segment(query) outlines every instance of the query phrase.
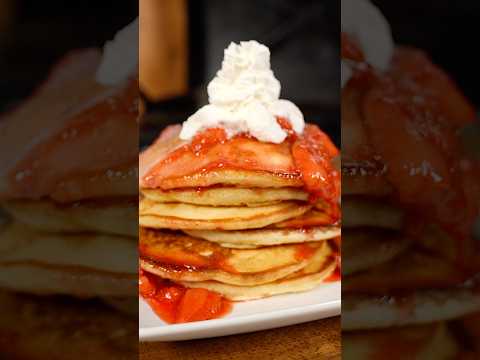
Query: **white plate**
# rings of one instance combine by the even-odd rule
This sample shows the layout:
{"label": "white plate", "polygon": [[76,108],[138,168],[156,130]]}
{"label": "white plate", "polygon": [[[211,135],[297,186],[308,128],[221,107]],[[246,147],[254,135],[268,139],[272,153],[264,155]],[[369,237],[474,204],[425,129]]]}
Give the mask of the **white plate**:
{"label": "white plate", "polygon": [[224,318],[183,324],[168,325],[161,321],[153,312],[147,303],[140,299],[139,304],[139,336],[141,341],[172,341],[196,339],[230,335],[269,329],[306,322],[339,315],[341,311],[341,282],[323,284],[310,292],[277,296],[265,299],[234,304],[232,312]]}

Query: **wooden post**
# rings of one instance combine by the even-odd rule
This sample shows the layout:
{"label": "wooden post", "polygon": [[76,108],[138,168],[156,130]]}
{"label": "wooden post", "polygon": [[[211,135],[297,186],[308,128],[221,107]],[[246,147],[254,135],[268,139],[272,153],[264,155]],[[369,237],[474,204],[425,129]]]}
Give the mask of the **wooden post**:
{"label": "wooden post", "polygon": [[139,73],[140,89],[149,100],[154,101],[164,100],[172,97],[185,95],[188,91],[188,69],[187,0],[139,0],[140,26]]}
{"label": "wooden post", "polygon": [[11,0],[0,0],[0,32],[2,32],[7,29],[10,24],[12,23],[14,14],[14,2]]}

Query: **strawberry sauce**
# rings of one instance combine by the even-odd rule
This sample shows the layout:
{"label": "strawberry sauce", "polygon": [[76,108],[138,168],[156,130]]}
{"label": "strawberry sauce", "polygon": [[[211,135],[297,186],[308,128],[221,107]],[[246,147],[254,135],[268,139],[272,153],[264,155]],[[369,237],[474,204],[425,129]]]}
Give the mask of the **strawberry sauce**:
{"label": "strawberry sauce", "polygon": [[158,316],[164,321],[171,324],[206,320],[218,318],[222,317],[231,311],[232,303],[217,293],[204,289],[188,289],[180,285],[159,278],[140,269],[139,280],[139,293],[147,302]]}

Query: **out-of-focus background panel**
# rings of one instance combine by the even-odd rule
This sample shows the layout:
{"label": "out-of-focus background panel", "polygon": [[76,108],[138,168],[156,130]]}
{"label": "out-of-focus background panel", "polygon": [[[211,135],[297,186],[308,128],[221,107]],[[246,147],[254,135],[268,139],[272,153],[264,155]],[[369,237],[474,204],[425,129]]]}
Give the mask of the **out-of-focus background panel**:
{"label": "out-of-focus background panel", "polygon": [[478,64],[477,57],[473,55],[478,36],[478,22],[480,10],[480,1],[476,0],[453,1],[447,0],[408,0],[396,1],[374,0],[373,2],[381,9],[391,24],[395,40],[398,44],[407,44],[417,47],[426,51],[435,63],[441,65],[455,81],[470,100],[478,106],[480,102],[480,94],[477,89],[480,76],[477,70]]}
{"label": "out-of-focus background panel", "polygon": [[0,36],[2,36],[3,32],[7,29],[11,22],[13,16],[14,8],[14,1],[12,0],[0,0]]}
{"label": "out-of-focus background panel", "polygon": [[72,0],[67,3],[63,0],[50,0],[46,1],[30,0],[0,0],[0,111],[5,110],[30,95],[35,88],[45,80],[50,71],[51,66],[71,50],[92,47],[102,47],[105,41],[112,39],[118,30],[131,22],[138,14],[138,2],[133,0],[126,1],[108,0]]}
{"label": "out-of-focus background panel", "polygon": [[213,78],[223,59],[223,51],[231,41],[256,40],[268,46],[272,53],[271,62],[274,73],[282,84],[282,97],[299,103],[326,107],[335,106],[339,100],[339,73],[331,70],[338,67],[338,23],[337,3],[332,1],[290,0],[241,1],[230,0],[207,0],[206,25],[206,48],[207,64],[206,75],[207,79]]}
{"label": "out-of-focus background panel", "polygon": [[140,63],[139,74],[141,90],[150,101],[158,101],[186,95],[188,91],[188,29],[187,0],[140,0]]}

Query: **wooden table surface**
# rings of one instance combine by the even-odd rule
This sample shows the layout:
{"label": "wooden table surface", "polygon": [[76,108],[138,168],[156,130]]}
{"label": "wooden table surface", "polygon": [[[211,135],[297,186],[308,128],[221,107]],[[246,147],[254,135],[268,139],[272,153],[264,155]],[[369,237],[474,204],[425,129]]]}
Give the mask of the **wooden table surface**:
{"label": "wooden table surface", "polygon": [[299,325],[247,334],[210,339],[179,342],[155,343],[140,343],[140,360],[147,360],[226,360],[298,360],[341,359],[340,316]]}

